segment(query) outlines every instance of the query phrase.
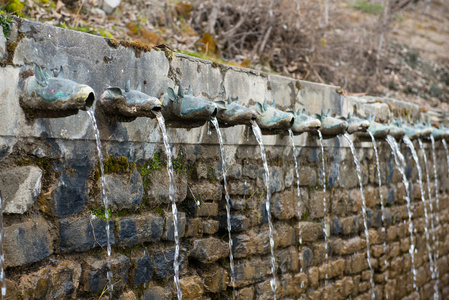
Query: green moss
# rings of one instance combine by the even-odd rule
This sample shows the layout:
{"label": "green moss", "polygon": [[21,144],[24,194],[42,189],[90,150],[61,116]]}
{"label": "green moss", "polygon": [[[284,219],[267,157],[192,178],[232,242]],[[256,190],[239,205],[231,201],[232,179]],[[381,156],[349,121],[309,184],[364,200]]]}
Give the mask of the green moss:
{"label": "green moss", "polygon": [[[92,214],[104,220],[106,220],[105,209],[104,207],[91,207],[90,210]],[[110,208],[108,208],[109,218],[111,218],[112,214],[112,209]]]}
{"label": "green moss", "polygon": [[107,30],[100,28],[93,27],[89,26],[84,26],[74,27],[70,26],[65,23],[58,25],[63,28],[82,32],[91,34],[105,37],[111,39],[115,39],[115,37]]}
{"label": "green moss", "polygon": [[9,0],[4,6],[4,8],[7,12],[12,13],[19,13],[24,9],[24,5],[18,0]]}
{"label": "green moss", "polygon": [[307,221],[309,218],[309,213],[308,209],[306,209],[304,214],[303,215],[301,219],[301,221]]}
{"label": "green moss", "polygon": [[378,4],[371,3],[364,1],[358,1],[354,3],[348,3],[348,7],[349,6],[355,9],[363,12],[368,14],[372,14],[376,15],[381,14],[383,10],[383,6]]}
{"label": "green moss", "polygon": [[151,181],[151,177],[154,171],[157,170],[161,170],[164,164],[164,163],[161,158],[162,156],[162,151],[156,152],[152,159],[145,161],[143,165],[139,164],[137,167],[137,169],[140,174],[141,175],[144,189],[146,189],[149,185]]}
{"label": "green moss", "polygon": [[133,163],[129,163],[127,158],[123,156],[116,157],[108,156],[103,162],[105,174],[129,174],[133,172],[137,164]]}
{"label": "green moss", "polygon": [[213,182],[217,181],[217,179],[215,171],[212,167],[208,166],[210,167],[207,167],[207,178],[208,180]]}

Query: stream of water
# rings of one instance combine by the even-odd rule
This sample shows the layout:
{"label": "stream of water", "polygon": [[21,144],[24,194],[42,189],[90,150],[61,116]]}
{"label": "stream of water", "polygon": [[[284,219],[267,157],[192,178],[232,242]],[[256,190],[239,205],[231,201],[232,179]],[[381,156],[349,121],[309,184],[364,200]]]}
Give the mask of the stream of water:
{"label": "stream of water", "polygon": [[180,243],[178,229],[178,215],[175,195],[176,193],[176,188],[174,175],[174,171],[172,161],[172,153],[167,132],[166,130],[164,117],[160,113],[156,115],[163,136],[163,140],[165,148],[167,159],[167,169],[170,181],[169,186],[169,197],[171,201],[172,205],[172,209],[174,228],[175,250],[174,260],[173,264],[174,270],[174,280],[176,288],[177,296],[178,300],[182,300],[182,291],[180,286],[179,277],[179,263]]}
{"label": "stream of water", "polygon": [[296,180],[297,189],[297,193],[298,199],[300,196],[300,192],[299,183],[300,185],[299,178],[299,167],[297,159],[297,152],[294,141],[293,133],[291,129],[288,130],[292,146],[292,150],[294,159],[295,170]]}
{"label": "stream of water", "polygon": [[235,272],[234,263],[233,250],[232,252],[233,247],[233,243],[231,235],[231,215],[230,208],[231,210],[230,197],[228,192],[226,174],[227,170],[224,152],[223,140],[218,121],[214,116],[211,121],[215,127],[217,134],[220,146],[220,151],[222,166],[223,182],[225,193],[226,204],[227,220],[227,226],[229,242],[230,252],[230,258],[231,282],[233,289],[233,299],[237,298],[236,297],[235,284]]}
{"label": "stream of water", "polygon": [[[436,205],[435,214],[435,220],[438,232],[440,232],[439,227],[440,229],[440,224],[439,211],[440,213],[439,204],[439,197],[438,190],[439,192],[438,182],[438,178],[436,164],[435,141],[433,135],[430,136],[432,147],[433,168],[434,172],[435,192],[435,207]],[[438,265],[437,264],[439,257],[439,234],[437,233],[436,236],[435,245],[436,243],[436,252],[434,252],[434,262],[436,279],[436,283],[434,286],[435,293],[434,294],[434,300],[438,300],[439,298],[438,288],[440,280],[439,277]]]}
{"label": "stream of water", "polygon": [[[422,203],[423,201],[424,210],[426,225],[424,229],[425,230],[426,238],[426,246],[428,253],[430,266],[430,270],[432,275],[432,278],[435,278],[435,267],[434,260],[432,256],[432,250],[430,244],[430,237],[429,230],[431,227],[429,220],[429,215],[427,207],[427,202],[425,198],[425,191],[423,185],[422,176],[422,170],[419,161],[417,153],[414,147],[410,147],[406,142],[407,145],[411,151],[413,159],[415,161],[418,172],[418,184],[420,185],[421,197]],[[413,144],[410,145],[413,146]]]}
{"label": "stream of water", "polygon": [[370,275],[371,295],[372,299],[376,299],[375,298],[374,271],[371,263],[370,254],[370,249],[369,234],[367,220],[367,209],[366,202],[363,189],[363,184],[360,165],[359,159],[358,159],[354,145],[348,133],[345,132],[344,135],[345,138],[349,143],[354,162],[356,166],[356,171],[358,178],[361,195],[362,201],[362,214],[364,226],[366,244],[367,246],[367,260],[370,271]]}
{"label": "stream of water", "polygon": [[111,240],[110,236],[111,236],[109,220],[110,219],[109,212],[108,204],[108,200],[106,192],[106,185],[104,168],[103,161],[103,156],[101,148],[101,144],[100,133],[97,124],[94,111],[91,107],[87,112],[91,120],[96,140],[96,144],[99,161],[101,176],[101,195],[105,210],[106,225],[107,245],[107,252],[108,256],[107,265],[107,274],[108,284],[107,289],[112,298],[113,284],[112,280],[113,274],[111,268],[110,260],[111,256]]}
{"label": "stream of water", "polygon": [[[377,145],[374,137],[370,130],[369,132],[368,130],[369,135],[370,135],[375,155],[376,161],[377,174],[379,191],[379,196],[381,205],[382,221],[382,226],[381,230],[383,235],[385,236],[383,244],[384,260],[385,267],[386,266],[388,266],[387,255],[387,248],[386,239],[387,241],[386,232],[386,220],[385,222],[386,214],[384,200],[382,190],[381,188],[382,184],[379,158],[378,154]],[[387,288],[385,291],[386,295],[386,299],[389,299],[389,296]],[[388,272],[385,276],[385,282],[389,281],[388,280]]]}
{"label": "stream of water", "polygon": [[[409,182],[406,177],[405,172],[406,163],[404,157],[400,151],[399,147],[396,141],[393,137],[388,135],[387,137],[387,141],[391,148],[397,168],[402,176],[402,181],[405,187],[406,193],[405,199],[407,204],[408,216],[409,225],[408,228],[410,236],[410,247],[409,252],[411,256],[411,268],[413,276],[413,287],[418,293],[418,287],[416,283],[416,277],[417,271],[415,265],[415,246],[413,232],[413,225],[412,218],[410,190],[409,186]],[[406,135],[403,139],[406,144],[410,147],[409,142],[413,148],[413,144]]]}
{"label": "stream of water", "polygon": [[[421,139],[418,139],[419,145],[421,150],[423,154],[424,163],[426,172],[427,187],[429,203],[430,212],[431,230],[433,243],[432,248],[434,265],[434,269],[432,275],[432,279],[436,279],[436,278],[438,271],[436,256],[436,239],[437,241],[435,226],[434,217],[436,212],[435,212],[432,200],[431,192],[430,179],[430,173],[428,165],[426,152]],[[437,298],[438,298],[438,292],[437,287],[438,289],[437,282],[434,286],[435,293]]]}
{"label": "stream of water", "polygon": [[322,171],[321,174],[323,182],[323,195],[324,193],[323,200],[324,214],[323,223],[325,242],[325,259],[326,267],[325,280],[325,284],[329,283],[328,282],[328,272],[327,268],[328,256],[328,240],[330,236],[330,229],[328,228],[327,219],[327,205],[325,193],[326,193],[326,178],[325,167],[324,152],[323,139],[322,134],[320,130],[317,130],[321,152]]}
{"label": "stream of water", "polygon": [[266,201],[265,205],[268,219],[269,228],[269,232],[271,255],[271,270],[273,277],[270,283],[272,290],[274,294],[274,299],[276,299],[276,291],[277,287],[276,276],[276,264],[274,252],[274,248],[273,227],[271,216],[271,196],[270,175],[264,147],[262,139],[262,134],[260,129],[256,122],[251,121],[252,127],[253,132],[258,143],[259,144],[265,172],[265,181],[267,189]]}

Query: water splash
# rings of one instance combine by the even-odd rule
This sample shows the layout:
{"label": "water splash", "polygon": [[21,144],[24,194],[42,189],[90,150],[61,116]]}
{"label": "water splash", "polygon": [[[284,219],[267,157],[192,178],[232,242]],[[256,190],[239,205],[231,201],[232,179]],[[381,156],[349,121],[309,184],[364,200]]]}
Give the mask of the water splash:
{"label": "water splash", "polygon": [[325,242],[325,259],[326,267],[325,280],[325,284],[329,283],[328,282],[328,272],[327,268],[328,256],[328,239],[330,236],[330,229],[328,228],[327,219],[327,206],[325,194],[326,192],[326,179],[325,166],[324,153],[323,138],[320,130],[317,130],[317,131],[319,138],[319,142],[321,151],[322,171],[321,175],[323,179],[323,191],[324,195],[323,199],[324,213],[323,223]]}
{"label": "water splash", "polygon": [[[387,256],[386,231],[386,214],[384,201],[383,194],[381,188],[382,185],[381,180],[381,176],[380,165],[377,147],[376,141],[371,131],[368,131],[369,134],[371,138],[374,151],[376,160],[377,173],[379,192],[379,196],[381,205],[382,219],[382,226],[381,230],[384,236],[385,236],[383,244],[383,250],[385,259],[384,262],[385,266],[388,266]],[[389,299],[389,296],[387,288],[385,291],[386,295],[386,299]],[[388,280],[388,272],[385,276],[385,282],[389,281]]]}
{"label": "water splash", "polygon": [[231,235],[231,215],[230,208],[231,210],[230,197],[228,191],[227,185],[226,172],[227,169],[224,154],[224,149],[222,135],[219,126],[218,120],[214,116],[211,121],[215,127],[217,134],[220,146],[220,153],[222,165],[223,182],[225,193],[226,204],[227,220],[227,225],[229,242],[230,254],[230,258],[231,282],[233,290],[233,299],[237,298],[236,297],[235,284],[235,272],[234,263],[233,250],[232,252],[233,247],[233,243]]}
{"label": "water splash", "polygon": [[297,188],[297,193],[298,197],[300,197],[300,193],[299,184],[300,184],[299,179],[299,173],[297,157],[297,152],[294,141],[293,133],[291,129],[288,130],[292,146],[294,161],[295,169],[295,173],[297,181],[296,180]]}
{"label": "water splash", "polygon": [[361,172],[360,163],[358,157],[357,157],[355,148],[351,138],[346,131],[343,136],[348,141],[355,165],[356,165],[356,171],[359,183],[362,201],[362,214],[365,234],[365,238],[367,247],[367,260],[370,271],[370,283],[372,291],[371,294],[371,298],[375,300],[374,270],[371,263],[370,254],[370,249],[369,234],[367,220],[367,209],[366,202],[363,189],[363,184]]}
{"label": "water splash", "polygon": [[101,144],[100,133],[97,124],[93,108],[89,108],[87,112],[91,120],[94,131],[96,142],[97,151],[99,159],[100,170],[101,174],[101,195],[105,210],[106,225],[107,245],[107,252],[108,256],[107,265],[107,274],[108,284],[107,288],[112,298],[113,286],[112,279],[113,275],[112,273],[110,260],[111,256],[111,240],[110,225],[109,221],[110,217],[109,215],[108,200],[106,193],[106,187],[105,174],[103,162],[103,157],[101,148]]}
{"label": "water splash", "polygon": [[[402,181],[404,185],[406,190],[406,194],[405,198],[407,205],[409,226],[408,227],[409,232],[410,236],[410,247],[409,252],[411,256],[411,265],[413,277],[413,285],[414,289],[418,292],[418,287],[416,283],[416,277],[417,271],[415,265],[415,246],[413,232],[413,227],[411,206],[409,182],[406,177],[405,172],[406,163],[404,157],[400,151],[399,147],[396,141],[393,137],[388,135],[387,137],[387,141],[391,148],[397,168],[402,176]],[[409,143],[413,148],[413,144],[407,136],[404,136],[403,141],[410,147]]]}
{"label": "water splash", "polygon": [[174,280],[176,288],[177,296],[178,300],[182,299],[182,291],[180,286],[179,277],[179,263],[180,243],[178,229],[178,215],[175,195],[176,193],[176,187],[175,183],[173,166],[172,161],[172,152],[170,147],[168,135],[166,130],[164,117],[159,112],[156,116],[163,136],[163,140],[165,148],[167,159],[167,169],[170,181],[169,188],[169,197],[171,201],[172,205],[172,209],[174,228],[175,250],[174,260],[173,264],[174,270]]}
{"label": "water splash", "polygon": [[429,216],[427,206],[427,202],[425,198],[425,193],[423,185],[422,176],[422,170],[419,161],[417,153],[413,145],[409,139],[405,142],[411,151],[412,156],[416,164],[416,167],[418,171],[418,183],[420,186],[421,195],[421,199],[423,203],[426,225],[424,229],[426,236],[426,246],[428,253],[430,265],[430,270],[433,278],[435,278],[435,264],[434,260],[432,256],[432,252],[430,244],[430,237],[429,230],[431,226],[429,222]]}
{"label": "water splash", "polygon": [[262,134],[260,129],[256,122],[251,121],[252,127],[253,132],[258,143],[259,144],[265,172],[265,181],[267,189],[267,200],[265,204],[267,214],[268,218],[269,230],[270,238],[271,260],[271,270],[273,277],[270,283],[272,290],[274,294],[274,299],[276,299],[276,291],[277,287],[276,276],[276,264],[274,252],[273,224],[271,218],[271,194],[270,175],[264,147],[262,139]]}
{"label": "water splash", "polygon": [[[439,214],[440,210],[439,207],[438,182],[438,178],[436,166],[435,141],[433,136],[431,135],[432,150],[433,166],[434,171],[435,191],[435,204],[436,208],[435,213],[435,218],[437,229],[438,233],[439,232],[440,226],[440,221]],[[437,300],[439,299],[438,287],[440,282],[439,275],[438,267],[437,263],[439,258],[439,234],[436,234],[436,238],[435,242],[436,246],[436,253],[434,253],[434,258],[436,278],[436,283],[434,286],[435,293],[434,295],[434,299]]]}

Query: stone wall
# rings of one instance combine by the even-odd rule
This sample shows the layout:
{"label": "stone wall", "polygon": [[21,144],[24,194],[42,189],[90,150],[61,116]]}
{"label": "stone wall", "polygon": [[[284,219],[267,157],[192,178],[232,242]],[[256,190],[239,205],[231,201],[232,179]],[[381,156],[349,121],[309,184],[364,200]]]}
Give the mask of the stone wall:
{"label": "stone wall", "polygon": [[[0,35],[0,189],[3,197],[7,299],[97,299],[104,294],[107,282],[106,224],[104,207],[100,199],[99,163],[90,119],[84,111],[68,118],[27,120],[19,104],[20,83],[34,64],[65,67],[66,77],[93,87],[98,97],[108,85],[123,86],[129,78],[133,84],[142,83],[144,92],[157,96],[180,83],[193,85],[193,92],[211,100],[218,98],[222,89],[251,107],[265,99],[275,99],[280,109],[304,108],[313,113],[329,109],[338,114],[375,112],[381,121],[388,121],[395,115],[406,112],[415,119],[435,118],[436,114],[423,114],[416,106],[386,99],[342,97],[338,87],[316,84],[227,66],[165,51],[142,49],[132,44],[117,45],[102,38],[18,19],[8,40]],[[367,261],[362,212],[362,200],[352,155],[346,141],[335,138],[326,140],[324,154],[320,153],[317,137],[304,134],[295,138],[299,168],[299,188],[296,184],[293,153],[289,138],[283,135],[263,136],[270,168],[276,263],[279,299],[370,299],[370,274]],[[129,123],[108,123],[100,118],[99,123],[105,161],[107,193],[111,206],[113,299],[171,299],[175,297],[173,280],[174,234],[168,189],[169,181],[161,135],[155,120],[141,118]],[[169,128],[174,155],[181,240],[181,283],[184,299],[232,299],[225,203],[217,136],[209,125],[191,129]],[[250,129],[244,125],[223,129],[229,193],[231,197],[237,299],[272,299],[269,233],[265,203],[264,171],[258,145]],[[405,189],[387,143],[378,140],[382,185],[379,189],[374,154],[371,143],[356,141],[356,150],[362,166],[364,193],[366,198],[371,254],[377,298],[417,299],[413,286]],[[435,208],[435,192],[439,194],[439,222],[435,219],[436,234],[439,238],[439,293],[449,298],[448,242],[448,166],[444,149],[437,141],[436,155],[439,190],[435,190],[431,146],[425,143],[431,182],[425,181],[424,188],[430,187]],[[416,167],[408,150],[402,147],[407,160],[406,172],[412,183],[413,223],[415,227],[417,282],[421,299],[432,299],[435,280],[431,278],[425,235],[425,220]],[[386,201],[386,232],[383,228],[379,193]],[[324,204],[326,198],[328,227],[323,230]],[[324,232],[328,232],[328,258],[326,262]],[[324,155],[326,177],[322,179],[321,155]],[[421,166],[425,170],[422,154],[419,150]],[[326,194],[321,190],[324,182],[327,188]]]}

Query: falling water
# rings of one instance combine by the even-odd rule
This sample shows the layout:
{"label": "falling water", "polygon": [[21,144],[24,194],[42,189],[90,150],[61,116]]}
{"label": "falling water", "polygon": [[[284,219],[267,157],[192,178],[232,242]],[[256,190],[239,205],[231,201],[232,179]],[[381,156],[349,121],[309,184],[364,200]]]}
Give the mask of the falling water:
{"label": "falling water", "polygon": [[[381,176],[379,159],[377,147],[375,139],[373,135],[369,130],[368,132],[371,138],[374,151],[376,160],[377,174],[378,180],[379,194],[381,206],[382,218],[382,226],[381,230],[383,234],[385,237],[383,244],[383,250],[385,258],[384,263],[386,267],[388,264],[386,252],[387,252],[386,237],[386,224],[385,219],[386,215],[384,203],[383,194],[381,188],[382,185],[381,180]],[[387,288],[386,291],[386,299],[389,299],[389,296]],[[388,274],[386,274],[385,276],[385,280],[387,283],[388,279]]]}
{"label": "falling water", "polygon": [[[395,140],[392,136],[388,135],[387,137],[387,141],[391,148],[397,168],[402,176],[402,180],[406,190],[406,194],[405,199],[407,204],[408,216],[409,225],[408,228],[410,235],[410,247],[409,252],[411,256],[412,271],[413,277],[413,285],[414,289],[418,292],[418,287],[416,283],[416,276],[417,272],[415,266],[415,261],[414,257],[415,253],[415,246],[413,233],[413,229],[412,214],[410,202],[410,194],[409,183],[406,177],[405,172],[405,165],[406,167],[405,159],[400,150]],[[410,142],[411,146],[414,146],[406,135],[403,139],[406,144],[410,147],[408,144]]]}
{"label": "falling water", "polygon": [[271,218],[271,196],[270,175],[267,161],[264,147],[262,139],[262,135],[261,131],[259,127],[255,122],[251,121],[252,129],[257,141],[259,144],[262,158],[265,172],[265,181],[267,189],[267,200],[265,205],[268,218],[269,230],[270,237],[271,259],[271,270],[273,278],[270,282],[271,287],[274,294],[274,299],[276,299],[276,291],[277,287],[276,278],[276,263],[274,253],[274,245],[273,230],[273,226]]}
{"label": "falling water", "polygon": [[4,269],[4,261],[3,242],[4,238],[3,221],[3,215],[2,198],[0,193],[0,271],[1,291],[1,300],[2,298],[3,300],[6,295],[6,283]]}
{"label": "falling water", "polygon": [[[436,276],[438,276],[438,269],[436,255],[436,239],[437,241],[434,219],[435,211],[433,206],[431,194],[430,179],[430,173],[429,168],[427,162],[427,156],[421,139],[418,139],[419,145],[421,150],[423,154],[424,161],[426,173],[427,185],[429,202],[430,214],[431,226],[433,245],[433,252],[434,269],[432,275],[432,279],[436,279]],[[438,290],[437,282],[435,286],[434,286],[436,298],[438,298]]]}
{"label": "falling water", "polygon": [[300,196],[299,181],[299,171],[298,167],[297,154],[295,145],[293,135],[293,133],[291,129],[289,129],[289,135],[292,145],[293,154],[295,167],[295,171],[297,182],[296,180],[297,188],[297,193],[298,197]]}
{"label": "falling water", "polygon": [[[319,138],[320,147],[321,151],[322,169],[323,186],[323,190],[324,198],[323,196],[324,216],[324,221],[323,225],[324,229],[325,245],[325,260],[327,266],[328,258],[328,239],[330,234],[330,230],[328,230],[327,219],[327,206],[325,194],[326,192],[326,175],[325,170],[324,151],[323,140],[322,135],[320,130],[317,130],[317,131]],[[325,284],[327,284],[328,276],[328,271],[326,268],[325,279]]]}
{"label": "falling water", "polygon": [[423,203],[425,216],[426,225],[424,229],[426,236],[426,247],[428,251],[429,260],[430,266],[430,270],[433,278],[435,278],[435,270],[434,261],[432,257],[432,252],[430,244],[430,239],[429,230],[431,226],[429,223],[429,216],[427,208],[427,202],[425,198],[425,192],[423,187],[422,176],[422,170],[419,161],[417,153],[414,147],[412,142],[408,139],[404,141],[411,151],[414,160],[418,171],[418,184],[420,185],[421,195],[421,199]]}
{"label": "falling water", "polygon": [[361,195],[362,201],[362,214],[364,226],[365,236],[367,248],[367,259],[368,265],[370,269],[370,282],[372,291],[371,295],[372,299],[375,299],[375,289],[374,280],[373,275],[374,277],[374,272],[371,264],[370,255],[370,249],[369,234],[367,220],[367,210],[365,198],[363,189],[363,185],[360,164],[359,159],[358,159],[354,145],[348,133],[345,132],[344,135],[345,139],[348,141],[353,157],[354,162],[356,166],[356,171],[358,178]]}
{"label": "falling water", "polygon": [[[96,140],[97,151],[98,155],[101,174],[101,190],[102,200],[104,205],[105,211],[106,224],[107,246],[107,250],[108,258],[112,257],[111,256],[111,247],[110,234],[111,236],[110,229],[109,218],[108,199],[106,193],[106,183],[104,173],[103,157],[101,149],[101,145],[100,134],[93,109],[88,109],[87,112],[91,119],[94,132]],[[112,296],[113,287],[112,278],[113,275],[111,269],[110,259],[108,259],[107,264],[107,273],[108,285],[107,289]]]}
{"label": "falling water", "polygon": [[180,245],[178,229],[178,215],[176,202],[175,198],[176,190],[176,186],[174,180],[174,172],[172,162],[172,152],[170,147],[169,140],[165,125],[165,121],[162,114],[158,113],[156,116],[163,136],[163,140],[165,148],[167,159],[167,169],[170,181],[169,188],[169,197],[171,201],[172,205],[172,209],[174,228],[175,250],[174,260],[173,264],[174,268],[174,280],[176,287],[178,300],[182,299],[182,291],[180,286],[179,277],[179,261]]}
{"label": "falling water", "polygon": [[233,242],[231,236],[231,225],[230,198],[227,187],[226,170],[227,170],[226,163],[224,155],[224,150],[223,141],[218,121],[214,116],[211,121],[215,127],[219,141],[220,145],[220,151],[222,166],[222,170],[224,186],[226,203],[227,221],[228,237],[229,239],[230,257],[231,282],[233,289],[233,300],[236,296],[235,285],[235,280],[234,261],[232,249],[233,249]]}
{"label": "falling water", "polygon": [[[433,167],[434,171],[435,191],[435,207],[436,205],[435,214],[435,220],[437,228],[438,233],[439,231],[440,222],[439,215],[439,197],[438,192],[439,188],[438,187],[438,178],[436,166],[435,142],[435,141],[432,135],[430,137],[432,145],[432,149]],[[436,283],[434,287],[435,291],[434,299],[438,299],[439,297],[438,291],[439,281],[439,273],[437,264],[439,257],[439,235],[437,232],[436,237],[436,253],[434,253],[434,258],[436,278]]]}
{"label": "falling water", "polygon": [[448,171],[449,169],[449,153],[447,143],[445,139],[442,139],[442,142],[446,152],[448,167]]}

